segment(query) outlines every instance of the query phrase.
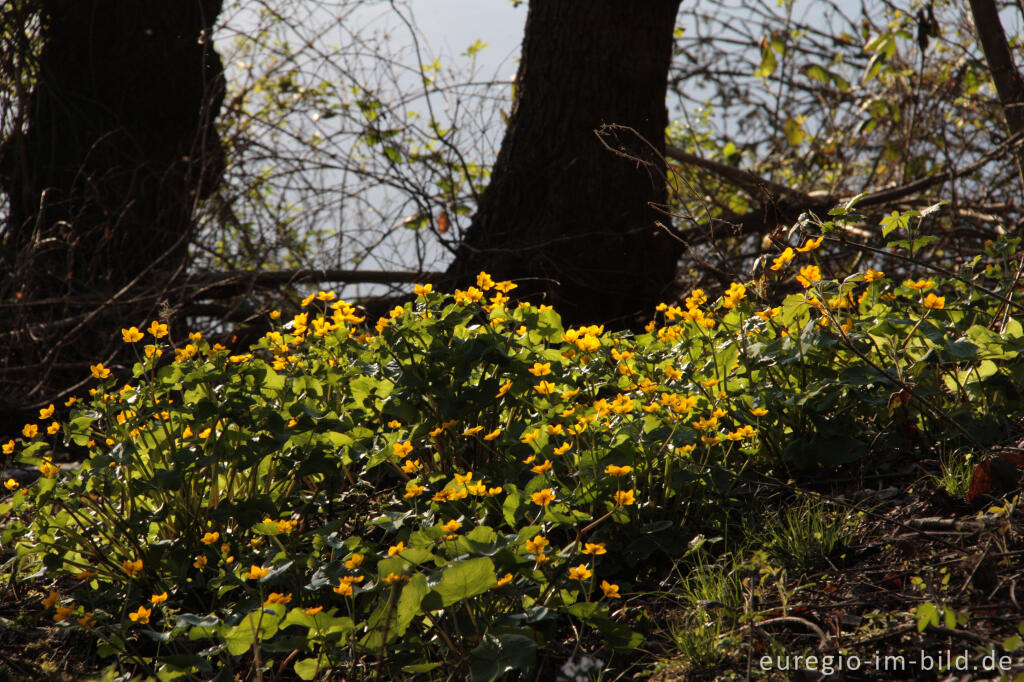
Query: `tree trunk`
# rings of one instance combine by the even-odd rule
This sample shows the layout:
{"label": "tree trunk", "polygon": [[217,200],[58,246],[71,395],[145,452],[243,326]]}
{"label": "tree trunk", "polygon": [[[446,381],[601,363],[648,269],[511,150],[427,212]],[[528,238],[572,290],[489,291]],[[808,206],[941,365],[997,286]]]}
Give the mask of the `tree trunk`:
{"label": "tree trunk", "polygon": [[[637,314],[650,311],[673,279],[681,246],[654,223],[665,218],[651,206],[666,203],[664,138],[667,121],[665,94],[678,0],[589,0],[532,0],[529,8],[512,114],[492,176],[448,274],[464,285],[479,270],[519,282],[518,294],[532,296],[554,305],[568,323],[606,322],[618,327],[630,324]],[[636,159],[623,158],[605,147],[594,131],[607,123],[632,128],[648,144],[628,139],[625,146]]]}
{"label": "tree trunk", "polygon": [[[32,90],[23,109],[27,122],[0,146],[0,183],[9,200],[9,212],[0,247],[0,301],[7,309],[0,312],[2,344],[11,350],[0,370],[0,383],[21,385],[38,400],[50,393],[57,376],[52,367],[66,365],[65,375],[85,379],[89,365],[118,347],[120,326],[143,323],[142,315],[152,315],[161,289],[186,266],[195,204],[219,183],[224,158],[213,123],[224,95],[223,70],[210,34],[222,1],[139,2],[135,0],[38,0],[35,4],[41,24],[41,42]],[[143,292],[151,296],[147,305],[123,305]],[[96,306],[118,295],[115,305]]]}

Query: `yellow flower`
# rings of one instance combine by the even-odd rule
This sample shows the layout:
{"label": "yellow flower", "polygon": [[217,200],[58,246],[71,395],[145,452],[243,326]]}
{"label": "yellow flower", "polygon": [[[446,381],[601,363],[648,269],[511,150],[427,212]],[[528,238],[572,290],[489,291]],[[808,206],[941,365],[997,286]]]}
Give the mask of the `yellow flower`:
{"label": "yellow flower", "polygon": [[207,556],[199,556],[193,563],[194,567],[201,570],[207,565],[208,561]]}
{"label": "yellow flower", "polygon": [[70,618],[73,612],[73,608],[68,606],[61,606],[56,609],[56,611],[52,619],[56,622],[61,622]]}
{"label": "yellow flower", "polygon": [[751,414],[757,417],[760,417],[768,414],[768,409],[760,407],[750,409]]}
{"label": "yellow flower", "polygon": [[399,574],[393,573],[389,573],[389,575],[383,578],[383,581],[389,584],[393,585],[408,579],[406,576]]}
{"label": "yellow flower", "polygon": [[581,554],[601,555],[606,553],[605,543],[585,543]]}
{"label": "yellow flower", "polygon": [[154,320],[147,330],[153,337],[158,339],[168,335],[169,332],[167,324],[162,324],[155,320]]}
{"label": "yellow flower", "polygon": [[864,275],[865,282],[870,283],[878,280],[884,278],[884,273],[880,271],[873,270],[870,267]]}
{"label": "yellow flower", "polygon": [[604,598],[621,598],[619,591],[619,586],[616,584],[612,584],[605,580],[602,580],[600,586],[604,594]]}
{"label": "yellow flower", "polygon": [[536,554],[542,554],[549,545],[549,541],[542,535],[538,534],[532,539],[526,541],[526,548],[529,553]]}
{"label": "yellow flower", "polygon": [[407,485],[407,487],[404,496],[405,499],[410,499],[416,497],[420,495],[425,491],[425,487],[421,485],[411,483]]}
{"label": "yellow flower", "polygon": [[395,545],[391,546],[388,550],[388,555],[392,557],[399,555],[403,550],[404,552],[406,548],[403,541],[402,543],[401,541]]}
{"label": "yellow flower", "polygon": [[270,569],[253,564],[250,569],[245,575],[246,579],[252,580],[256,580],[264,578],[269,575]]}
{"label": "yellow flower", "polygon": [[307,615],[314,616],[321,612],[323,610],[323,606],[319,606],[315,607],[304,609],[304,613]]}
{"label": "yellow flower", "polygon": [[552,489],[546,488],[532,494],[531,495],[531,499],[533,503],[539,506],[546,506],[555,500],[555,495]]}
{"label": "yellow flower", "polygon": [[808,265],[800,268],[799,274],[796,278],[799,283],[805,288],[810,287],[813,283],[822,279],[820,269],[815,265]]}
{"label": "yellow flower", "polygon": [[816,239],[812,239],[808,238],[805,242],[804,246],[796,248],[796,250],[803,253],[809,252],[818,248],[822,244],[824,237],[822,236]]}
{"label": "yellow flower", "polygon": [[121,330],[124,343],[135,343],[143,339],[144,334],[134,326],[129,328]]}
{"label": "yellow flower", "polygon": [[153,594],[150,600],[153,605],[158,605],[163,603],[167,601],[168,597],[168,593],[165,591],[160,594]]}
{"label": "yellow flower", "polygon": [[408,455],[412,451],[413,447],[410,441],[399,443],[393,444],[393,453],[399,457],[404,457]]}
{"label": "yellow flower", "polygon": [[55,410],[55,406],[51,403],[48,407],[40,409],[39,414],[39,418],[43,420],[48,419],[54,414]]}
{"label": "yellow flower", "polygon": [[944,309],[945,303],[945,297],[938,297],[931,293],[930,293],[924,298],[923,305],[927,308],[936,310],[940,310]]}
{"label": "yellow flower", "polygon": [[12,478],[10,478],[4,482],[4,486],[7,490],[12,491],[17,490],[20,486],[19,482]]}
{"label": "yellow flower", "polygon": [[477,482],[476,484],[470,485],[467,488],[468,492],[472,494],[477,496],[481,496],[487,494],[487,485],[483,482]]}
{"label": "yellow flower", "polygon": [[520,441],[523,443],[528,444],[535,440],[540,434],[540,429],[535,429],[532,431],[524,434]]}
{"label": "yellow flower", "polygon": [[934,281],[921,279],[917,281],[910,280],[904,281],[904,286],[919,291],[925,291],[935,286]]}
{"label": "yellow flower", "polygon": [[442,525],[442,530],[446,533],[454,533],[460,529],[462,525],[462,523],[456,520],[451,520]]}
{"label": "yellow flower", "polygon": [[42,603],[45,608],[51,608],[59,601],[60,597],[59,593],[55,590],[51,590],[46,598],[42,599]]}
{"label": "yellow flower", "polygon": [[547,363],[534,363],[533,367],[527,371],[537,377],[551,375],[551,362]]}
{"label": "yellow flower", "polygon": [[27,438],[33,438],[37,435],[39,430],[38,425],[34,424],[24,424],[22,431],[23,436]]}
{"label": "yellow flower", "polygon": [[571,442],[567,442],[562,445],[558,447],[554,448],[553,452],[557,455],[561,455],[567,453],[571,448]]}
{"label": "yellow flower", "polygon": [[140,606],[137,611],[129,613],[129,619],[140,624],[148,624],[152,610],[144,607],[145,606]]}
{"label": "yellow flower", "polygon": [[38,467],[43,477],[51,479],[56,477],[60,469],[48,460],[44,460]]}
{"label": "yellow flower", "polygon": [[622,466],[614,465],[608,465],[604,470],[607,475],[615,477],[628,475],[631,471],[631,466],[627,465]]}
{"label": "yellow flower", "polygon": [[8,454],[8,455],[13,453],[15,449],[15,441],[12,439],[2,445],[2,450],[3,454]]}
{"label": "yellow flower", "polygon": [[414,295],[419,297],[423,297],[431,293],[433,289],[432,284],[428,284],[422,285],[416,284],[413,288]]}
{"label": "yellow flower", "polygon": [[103,363],[98,363],[95,365],[91,365],[90,370],[93,377],[97,379],[104,379],[110,377],[110,370],[104,367]]}
{"label": "yellow flower", "polygon": [[791,248],[787,247],[779,256],[774,259],[770,269],[774,271],[778,271],[794,258],[795,254]]}
{"label": "yellow flower", "polygon": [[201,540],[202,544],[211,545],[219,541],[220,537],[220,533],[216,531],[205,533]]}
{"label": "yellow flower", "polygon": [[421,464],[420,459],[414,460],[409,460],[404,463],[401,468],[404,473],[410,474],[414,473],[420,468]]}
{"label": "yellow flower", "polygon": [[555,385],[551,382],[544,380],[535,385],[534,388],[537,392],[543,395],[551,395],[555,390]]}
{"label": "yellow flower", "polygon": [[365,557],[363,554],[355,553],[345,562],[346,568],[350,570],[354,570],[359,567],[363,562]]}
{"label": "yellow flower", "polygon": [[141,572],[143,567],[143,559],[138,559],[133,561],[127,560],[123,560],[122,565],[123,569],[128,576],[134,576]]}
{"label": "yellow flower", "polygon": [[502,384],[497,393],[494,397],[501,397],[505,395],[509,391],[512,386],[512,380],[508,380],[503,384]]}
{"label": "yellow flower", "polygon": [[497,428],[483,436],[483,440],[488,441],[492,441],[499,437],[502,431],[501,428]]}
{"label": "yellow flower", "polygon": [[277,522],[276,529],[281,533],[287,533],[293,531],[298,525],[298,520],[282,520]]}
{"label": "yellow flower", "polygon": [[776,307],[774,308],[770,308],[763,311],[755,312],[755,315],[767,323],[771,318],[778,316],[781,311],[781,307]]}
{"label": "yellow flower", "polygon": [[53,435],[60,431],[60,423],[54,420],[47,428],[47,434]]}
{"label": "yellow flower", "polygon": [[333,291],[321,291],[317,293],[316,298],[321,301],[333,301],[336,297],[336,293]]}
{"label": "yellow flower", "polygon": [[286,605],[292,600],[292,593],[283,593],[271,592],[264,602],[264,606],[267,606],[275,604]]}
{"label": "yellow flower", "polygon": [[503,577],[497,580],[495,587],[501,587],[507,585],[511,583],[513,579],[513,573],[506,573]]}
{"label": "yellow flower", "polygon": [[552,463],[550,460],[546,459],[544,463],[536,465],[531,468],[531,471],[536,474],[543,474],[548,472],[552,467]]}
{"label": "yellow flower", "polygon": [[490,497],[493,497],[499,494],[503,491],[503,486],[498,486],[494,487],[489,487],[486,494]]}
{"label": "yellow flower", "polygon": [[96,619],[92,613],[86,613],[80,617],[76,619],[80,627],[86,630],[89,630],[96,625]]}
{"label": "yellow flower", "polygon": [[616,491],[614,495],[614,500],[617,506],[628,506],[635,503],[635,495],[633,489],[622,491]]}
{"label": "yellow flower", "polygon": [[465,429],[462,435],[465,436],[469,436],[474,435],[479,432],[483,430],[484,426],[476,426]]}
{"label": "yellow flower", "polygon": [[570,567],[568,572],[571,579],[583,581],[588,579],[593,575],[592,571],[588,569],[586,565],[582,563],[574,567]]}
{"label": "yellow flower", "polygon": [[334,587],[333,590],[336,593],[342,596],[348,596],[353,595],[354,589],[350,583],[343,580],[341,580],[338,586]]}

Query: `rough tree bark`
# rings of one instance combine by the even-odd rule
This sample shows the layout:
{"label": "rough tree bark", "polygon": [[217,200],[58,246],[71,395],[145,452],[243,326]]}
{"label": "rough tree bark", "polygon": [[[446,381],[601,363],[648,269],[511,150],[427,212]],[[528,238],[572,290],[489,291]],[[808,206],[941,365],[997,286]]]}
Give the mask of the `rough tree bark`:
{"label": "rough tree bark", "polygon": [[[603,322],[625,327],[639,314],[650,311],[673,279],[681,246],[654,223],[664,217],[650,205],[666,203],[664,135],[667,124],[665,92],[679,0],[620,1],[532,0],[527,19],[513,110],[490,181],[448,274],[464,284],[479,270],[520,282],[519,294],[543,299],[557,308],[568,323]],[[650,145],[626,143],[629,151],[644,160],[640,163],[616,156],[602,145],[594,131],[606,123],[632,127]]]}
{"label": "rough tree bark", "polygon": [[[41,45],[31,93],[24,108],[27,124],[3,141],[0,151],[0,184],[10,203],[0,246],[0,334],[10,352],[0,366],[0,383],[25,389],[5,398],[26,406],[50,396],[74,377],[85,379],[89,366],[120,341],[117,327],[153,310],[122,305],[138,292],[162,288],[186,265],[194,205],[218,184],[224,157],[213,123],[224,94],[223,71],[210,34],[222,1],[140,2],[133,0],[38,0],[34,6],[41,25]],[[97,310],[97,303],[116,297],[116,304]]]}

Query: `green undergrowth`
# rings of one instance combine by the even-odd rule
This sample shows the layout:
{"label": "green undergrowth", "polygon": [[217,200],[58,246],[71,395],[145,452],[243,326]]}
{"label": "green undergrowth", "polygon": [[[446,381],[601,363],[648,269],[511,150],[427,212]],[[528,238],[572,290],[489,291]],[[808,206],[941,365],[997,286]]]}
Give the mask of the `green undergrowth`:
{"label": "green undergrowth", "polygon": [[[688,606],[687,623],[715,610],[714,628],[697,629],[680,620],[673,631],[679,649],[715,662],[744,604],[739,582],[715,579],[694,539],[724,535],[743,513],[745,483],[760,475],[790,477],[922,447],[923,436],[953,453],[1005,439],[1020,408],[1024,332],[1011,301],[1013,243],[997,244],[958,274],[897,281],[868,266],[827,280],[817,260],[819,238],[766,257],[761,277],[733,285],[716,301],[695,289],[681,304],[663,304],[643,334],[607,333],[599,326],[565,329],[554,309],[514,302],[514,285],[480,274],[475,286],[449,295],[418,286],[413,300],[371,325],[329,291],[313,295],[247,352],[239,354],[156,323],[122,332],[139,357],[127,385],[97,363],[94,388],[58,423],[49,408],[4,446],[4,452],[40,469],[41,479],[25,488],[10,480],[0,508],[9,573],[48,594],[31,618],[85,633],[108,670],[166,679],[231,679],[238,675],[314,679],[488,679],[547,670],[587,655],[613,672],[631,664],[650,633],[650,622],[629,605],[655,596],[666,575],[680,574],[682,587],[667,602]],[[783,572],[819,565],[841,553],[852,519],[843,511],[807,504],[745,533],[762,544],[753,559]],[[50,457],[70,444],[89,453],[79,470],[60,473]],[[797,291],[772,302],[766,297],[780,285]]]}

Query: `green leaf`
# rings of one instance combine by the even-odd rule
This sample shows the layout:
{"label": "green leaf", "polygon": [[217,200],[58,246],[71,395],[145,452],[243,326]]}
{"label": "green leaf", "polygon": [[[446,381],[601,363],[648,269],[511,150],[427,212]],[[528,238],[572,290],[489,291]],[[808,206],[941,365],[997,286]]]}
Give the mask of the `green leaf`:
{"label": "green leaf", "polygon": [[497,580],[492,560],[484,556],[457,563],[444,570],[440,581],[434,590],[441,595],[443,605],[448,606],[459,601],[482,593],[493,587]]}
{"label": "green leaf", "polygon": [[469,678],[471,682],[492,682],[511,672],[519,670],[525,671],[533,666],[536,658],[537,644],[533,639],[517,634],[504,634],[496,636],[485,635],[481,644],[470,652],[470,673]]}
{"label": "green leaf", "polygon": [[313,658],[307,658],[296,662],[293,667],[298,677],[303,680],[313,680],[321,670],[319,659]]}
{"label": "green leaf", "polygon": [[414,617],[420,613],[422,600],[430,590],[424,575],[416,574],[409,582],[404,585],[396,606],[394,627],[398,636],[403,636]]}

